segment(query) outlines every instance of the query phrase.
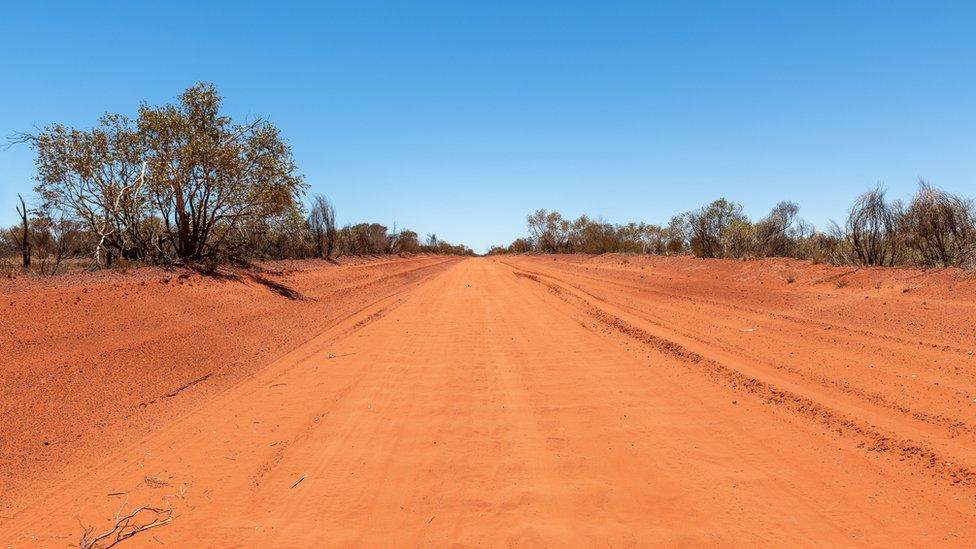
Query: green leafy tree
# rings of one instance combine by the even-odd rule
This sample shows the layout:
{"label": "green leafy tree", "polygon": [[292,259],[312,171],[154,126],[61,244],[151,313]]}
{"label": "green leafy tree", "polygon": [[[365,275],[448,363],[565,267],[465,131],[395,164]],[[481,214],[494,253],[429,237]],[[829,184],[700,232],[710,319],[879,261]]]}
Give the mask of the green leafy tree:
{"label": "green leafy tree", "polygon": [[184,91],[176,105],[141,106],[136,121],[119,114],[104,115],[95,129],[85,131],[55,124],[28,139],[37,151],[38,191],[48,208],[69,212],[96,238],[94,258],[96,264],[110,264],[114,254],[156,262],[193,261],[218,258],[227,251],[229,240],[241,234],[242,226],[257,219],[277,217],[295,206],[306,189],[288,147],[274,125],[262,120],[240,125],[220,112],[221,98],[211,84],[200,83]]}
{"label": "green leafy tree", "polygon": [[236,227],[249,218],[274,216],[285,212],[298,202],[305,189],[289,148],[273,124],[260,120],[247,124],[235,124],[231,118],[220,114],[221,99],[212,85],[202,83],[185,90],[177,104],[158,107],[143,106],[139,111],[138,130],[145,144],[149,170],[147,176],[149,192],[165,227],[163,235],[178,260],[198,260],[217,255]]}

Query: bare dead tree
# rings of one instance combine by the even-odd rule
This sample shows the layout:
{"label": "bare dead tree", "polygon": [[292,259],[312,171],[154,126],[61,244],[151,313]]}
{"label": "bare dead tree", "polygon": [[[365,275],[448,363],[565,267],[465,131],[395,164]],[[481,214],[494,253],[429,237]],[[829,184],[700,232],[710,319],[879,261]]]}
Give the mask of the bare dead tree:
{"label": "bare dead tree", "polygon": [[28,217],[29,211],[22,196],[18,194],[20,205],[15,208],[21,220],[21,228],[19,236],[18,231],[11,229],[10,233],[18,248],[22,254],[22,265],[25,270],[29,269],[31,265],[32,248],[30,236],[29,221]]}

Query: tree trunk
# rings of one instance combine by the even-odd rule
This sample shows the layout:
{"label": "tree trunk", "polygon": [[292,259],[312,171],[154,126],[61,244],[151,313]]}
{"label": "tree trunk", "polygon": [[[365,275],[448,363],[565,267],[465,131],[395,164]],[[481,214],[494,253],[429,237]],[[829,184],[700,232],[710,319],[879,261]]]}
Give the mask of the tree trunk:
{"label": "tree trunk", "polygon": [[22,235],[19,243],[22,253],[22,263],[25,270],[30,268],[32,251],[29,236],[28,210],[21,195],[17,194],[21,204],[21,206],[16,209],[22,220]]}

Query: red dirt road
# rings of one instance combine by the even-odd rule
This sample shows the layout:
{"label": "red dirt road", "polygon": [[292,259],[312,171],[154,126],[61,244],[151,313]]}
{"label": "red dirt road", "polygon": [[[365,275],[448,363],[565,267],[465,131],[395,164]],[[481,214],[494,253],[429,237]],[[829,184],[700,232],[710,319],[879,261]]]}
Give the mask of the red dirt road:
{"label": "red dirt road", "polygon": [[353,313],[325,324],[320,333],[227,389],[203,399],[123,449],[103,448],[104,461],[78,456],[77,477],[1,510],[0,540],[14,547],[63,547],[77,542],[82,522],[102,531],[119,510],[148,504],[173,508],[173,521],[124,541],[127,547],[388,545],[540,546],[757,544],[962,546],[976,544],[976,401],[976,327],[976,286],[971,276],[953,272],[858,271],[785,262],[708,262],[688,258],[541,257],[480,258],[438,264]]}

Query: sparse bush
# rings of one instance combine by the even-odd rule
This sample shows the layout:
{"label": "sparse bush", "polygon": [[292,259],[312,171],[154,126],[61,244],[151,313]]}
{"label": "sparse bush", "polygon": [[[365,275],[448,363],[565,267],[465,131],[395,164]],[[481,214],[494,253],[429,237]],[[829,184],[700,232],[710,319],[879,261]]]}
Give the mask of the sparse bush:
{"label": "sparse bush", "polygon": [[806,259],[816,263],[827,263],[835,265],[849,263],[848,258],[852,255],[846,250],[849,246],[843,233],[824,233],[816,231],[812,232],[797,240],[794,246],[794,256],[800,259]]}
{"label": "sparse bush", "polygon": [[723,235],[724,247],[726,251],[726,256],[734,258],[746,258],[754,255],[756,248],[756,227],[746,219],[735,219],[728,226]]}
{"label": "sparse bush", "polygon": [[970,266],[976,259],[976,216],[972,200],[965,199],[934,188],[924,181],[919,184],[919,189],[904,213],[902,224],[908,246],[916,263],[929,267]]}
{"label": "sparse bush", "polygon": [[642,253],[661,255],[667,253],[668,234],[668,230],[657,225],[650,224],[645,227],[646,246]]}
{"label": "sparse bush", "polygon": [[516,239],[508,248],[494,247],[491,253],[545,252],[600,253],[614,252],[676,255],[690,252],[699,257],[791,257],[830,264],[951,266],[972,267],[976,264],[976,206],[973,201],[938,190],[923,182],[907,208],[899,201],[887,202],[881,186],[862,194],[851,207],[844,227],[832,222],[823,233],[798,217],[799,205],[790,201],[779,202],[765,218],[753,223],[743,214],[741,206],[722,198],[694,211],[673,216],[666,227],[634,222],[618,225],[592,220],[584,215],[571,222],[565,221],[560,213],[539,210],[528,217],[529,239]]}
{"label": "sparse bush", "polygon": [[527,217],[529,233],[534,246],[546,253],[557,253],[561,251],[567,251],[570,229],[570,222],[562,218],[561,214],[540,209]]}
{"label": "sparse bush", "polygon": [[297,205],[292,205],[278,215],[255,219],[249,226],[253,232],[248,239],[239,243],[244,246],[233,255],[237,257],[255,257],[273,259],[298,258],[315,256],[316,245],[311,234],[308,230],[304,213]]}
{"label": "sparse bush", "polygon": [[402,252],[415,253],[421,252],[448,255],[473,255],[473,251],[466,246],[450,244],[437,238],[434,234],[428,234],[425,243],[419,244],[417,232],[406,230],[393,233],[389,233],[386,226],[374,223],[370,224],[361,223],[351,226],[347,225],[338,231],[337,248],[339,255],[371,255]]}
{"label": "sparse bush", "polygon": [[421,246],[418,235],[415,231],[407,230],[402,230],[394,237],[394,253],[416,253],[421,251]]}
{"label": "sparse bush", "polygon": [[857,263],[863,265],[886,266],[894,265],[900,252],[903,238],[899,230],[901,223],[902,209],[900,203],[888,203],[885,199],[885,191],[879,186],[860,196],[850,210],[847,223],[847,232]]}
{"label": "sparse bush", "polygon": [[688,214],[680,214],[672,217],[665,232],[666,244],[666,253],[669,255],[679,255],[685,253],[689,247],[689,241],[691,232]]}
{"label": "sparse bush", "polygon": [[80,226],[72,220],[61,217],[54,219],[44,217],[36,219],[34,233],[34,246],[36,250],[38,272],[42,275],[54,275],[58,273],[66,259],[83,254],[86,236]]}
{"label": "sparse bush", "polygon": [[318,194],[313,197],[312,205],[307,220],[307,227],[318,258],[330,258],[335,250],[338,237],[338,231],[336,227],[335,210],[333,206],[325,196]]}
{"label": "sparse bush", "polygon": [[16,252],[20,255],[21,270],[27,273],[34,273],[42,275],[58,274],[64,260],[83,251],[86,240],[86,236],[77,223],[63,217],[53,219],[48,215],[52,212],[41,209],[32,209],[27,207],[25,201],[18,195],[21,204],[16,209],[21,220],[19,224],[0,234],[0,258]]}
{"label": "sparse bush", "polygon": [[741,205],[727,201],[724,197],[687,215],[691,233],[691,249],[695,256],[709,258],[720,258],[728,256],[729,250],[730,227],[737,222],[742,223],[749,222],[743,214]]}
{"label": "sparse bush", "polygon": [[527,253],[532,251],[532,245],[531,241],[525,238],[518,238],[508,247],[509,253]]}
{"label": "sparse bush", "polygon": [[800,230],[797,217],[799,206],[793,202],[785,201],[779,203],[768,216],[755,224],[755,254],[762,257],[777,256],[787,257],[794,255],[796,240],[803,236],[796,233]]}

